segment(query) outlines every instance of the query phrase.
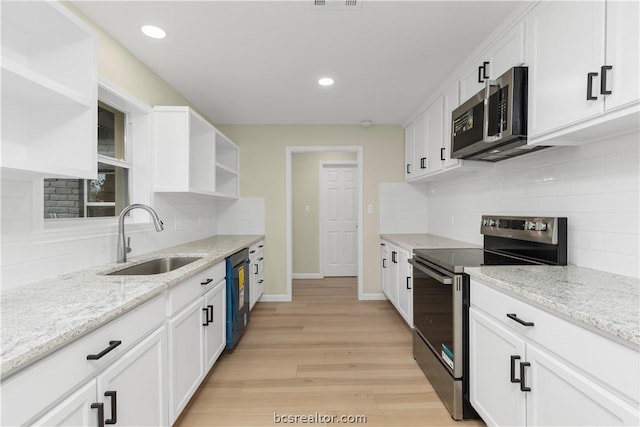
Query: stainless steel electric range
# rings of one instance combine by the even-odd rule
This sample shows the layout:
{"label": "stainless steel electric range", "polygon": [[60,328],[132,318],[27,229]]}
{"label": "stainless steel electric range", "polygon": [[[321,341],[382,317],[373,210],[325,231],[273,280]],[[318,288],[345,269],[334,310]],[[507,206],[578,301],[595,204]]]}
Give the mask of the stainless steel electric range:
{"label": "stainless steel electric range", "polygon": [[484,247],[469,249],[415,249],[410,263],[413,267],[413,314],[414,318],[413,349],[414,357],[455,420],[478,417],[469,402],[468,315],[471,293],[469,276],[463,272],[465,268],[486,265],[567,265],[567,218],[546,217],[482,216],[480,230],[484,237]]}

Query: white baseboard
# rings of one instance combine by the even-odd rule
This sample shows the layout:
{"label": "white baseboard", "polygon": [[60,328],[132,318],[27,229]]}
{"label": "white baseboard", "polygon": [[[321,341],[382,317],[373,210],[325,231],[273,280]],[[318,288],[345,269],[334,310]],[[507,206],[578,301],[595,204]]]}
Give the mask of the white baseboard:
{"label": "white baseboard", "polygon": [[385,293],[366,293],[368,294],[364,294],[358,299],[361,300],[385,300],[389,299],[383,294]]}
{"label": "white baseboard", "polygon": [[292,278],[293,280],[300,279],[324,279],[323,275],[319,273],[292,273]]}
{"label": "white baseboard", "polygon": [[285,294],[275,295],[271,295],[263,294],[259,299],[260,302],[291,302],[291,298],[289,297]]}

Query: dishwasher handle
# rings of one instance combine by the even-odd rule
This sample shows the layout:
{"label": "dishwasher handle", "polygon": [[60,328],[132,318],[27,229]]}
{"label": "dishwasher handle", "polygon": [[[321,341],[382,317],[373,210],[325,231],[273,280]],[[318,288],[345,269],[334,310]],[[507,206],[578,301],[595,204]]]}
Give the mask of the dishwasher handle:
{"label": "dishwasher handle", "polygon": [[444,285],[452,285],[453,279],[449,277],[439,274],[433,270],[422,264],[418,262],[413,259],[409,259],[408,261],[413,267],[426,274],[433,278],[439,282]]}

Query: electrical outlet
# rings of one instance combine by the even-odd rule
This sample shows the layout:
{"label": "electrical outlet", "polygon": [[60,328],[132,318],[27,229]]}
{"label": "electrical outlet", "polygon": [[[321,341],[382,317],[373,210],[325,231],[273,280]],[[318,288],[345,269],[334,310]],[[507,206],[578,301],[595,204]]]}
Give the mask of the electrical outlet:
{"label": "electrical outlet", "polygon": [[367,206],[367,210],[368,214],[373,214],[374,212],[374,205],[372,204],[368,204]]}
{"label": "electrical outlet", "polygon": [[305,213],[310,213],[310,205],[305,205],[304,208]]}

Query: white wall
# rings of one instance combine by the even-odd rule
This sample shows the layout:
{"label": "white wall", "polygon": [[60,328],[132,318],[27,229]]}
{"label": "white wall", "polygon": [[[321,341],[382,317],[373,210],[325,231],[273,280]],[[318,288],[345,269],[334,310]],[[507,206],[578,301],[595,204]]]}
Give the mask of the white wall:
{"label": "white wall", "polygon": [[520,158],[515,158],[497,163],[488,171],[474,174],[462,180],[428,183],[428,232],[481,245],[483,239],[479,232],[481,214],[498,214],[564,216],[568,217],[568,263],[634,277],[639,277],[639,192],[640,138],[636,133],[606,141],[574,147],[552,148]]}

